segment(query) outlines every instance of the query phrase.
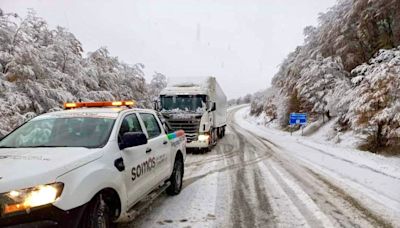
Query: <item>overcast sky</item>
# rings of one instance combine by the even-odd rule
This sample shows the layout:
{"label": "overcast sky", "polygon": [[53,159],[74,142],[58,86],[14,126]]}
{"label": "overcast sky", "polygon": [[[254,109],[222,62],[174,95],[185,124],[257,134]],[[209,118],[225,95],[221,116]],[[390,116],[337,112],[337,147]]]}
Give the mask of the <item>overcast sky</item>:
{"label": "overcast sky", "polygon": [[129,64],[140,63],[145,64],[146,80],[150,80],[155,71],[163,73],[168,77],[215,76],[230,99],[268,87],[281,62],[287,54],[303,43],[303,28],[308,25],[317,25],[318,12],[324,12],[336,2],[336,0],[158,0],[125,0],[121,1],[101,0],[0,0],[0,8],[8,12],[15,12],[21,15],[26,15],[26,8],[32,8],[52,26],[60,25],[69,29],[82,43],[86,53],[106,45],[112,55]]}

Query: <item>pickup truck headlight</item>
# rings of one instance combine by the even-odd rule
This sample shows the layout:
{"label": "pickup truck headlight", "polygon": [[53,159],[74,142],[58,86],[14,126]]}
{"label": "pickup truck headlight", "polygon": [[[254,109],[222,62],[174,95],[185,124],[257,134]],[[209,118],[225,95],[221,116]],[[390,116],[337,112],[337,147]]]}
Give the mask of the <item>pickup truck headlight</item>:
{"label": "pickup truck headlight", "polygon": [[199,141],[205,141],[209,139],[209,135],[199,135],[198,138]]}
{"label": "pickup truck headlight", "polygon": [[1,194],[0,195],[0,207],[2,214],[8,214],[24,210],[28,211],[32,208],[41,206],[53,203],[59,198],[63,189],[64,185],[63,183],[52,183],[54,184],[41,185],[34,187],[20,190],[16,190]]}

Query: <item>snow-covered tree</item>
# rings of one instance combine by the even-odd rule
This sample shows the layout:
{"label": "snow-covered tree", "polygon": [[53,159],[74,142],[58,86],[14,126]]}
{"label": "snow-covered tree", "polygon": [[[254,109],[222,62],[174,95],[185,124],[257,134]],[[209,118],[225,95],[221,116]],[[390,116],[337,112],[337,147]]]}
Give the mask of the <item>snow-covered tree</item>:
{"label": "snow-covered tree", "polygon": [[[340,0],[337,4],[319,16],[319,25],[315,27],[309,26],[304,29],[305,40],[303,45],[297,47],[282,63],[279,70],[272,80],[273,94],[264,96],[264,112],[275,115],[282,128],[286,126],[289,112],[308,112],[312,121],[320,117],[327,118],[336,117],[337,124],[334,129],[341,131],[350,129],[355,131],[359,134],[375,138],[374,147],[390,147],[399,143],[398,132],[398,113],[399,91],[397,57],[398,46],[400,45],[400,1],[396,0],[375,1],[365,0]],[[260,105],[253,104],[252,109],[255,115]]]}
{"label": "snow-covered tree", "polygon": [[31,9],[25,18],[21,18],[16,14],[0,12],[0,134],[5,134],[16,126],[37,115],[46,112],[61,109],[63,103],[69,101],[84,101],[126,99],[136,99],[141,107],[150,106],[146,99],[148,95],[143,70],[143,64],[128,65],[111,56],[106,48],[101,48],[88,54],[87,58],[82,57],[83,50],[81,44],[72,33],[61,27],[50,29],[47,23]]}
{"label": "snow-covered tree", "polygon": [[330,110],[327,102],[333,102],[340,99],[340,97],[336,97],[334,91],[338,90],[337,86],[348,83],[348,79],[346,73],[343,69],[340,58],[331,58],[333,57],[324,58],[319,54],[316,59],[312,59],[304,61],[300,73],[301,76],[295,87],[298,91],[298,97],[303,100],[302,103],[306,103],[312,106],[312,110],[304,110],[313,113],[322,114],[323,117],[330,119],[331,113],[337,108],[332,106]]}
{"label": "snow-covered tree", "polygon": [[155,72],[149,85],[149,94],[151,95],[151,99],[153,100],[157,98],[159,95],[162,89],[164,89],[167,85],[167,79],[165,75],[161,73],[157,72]]}
{"label": "snow-covered tree", "polygon": [[399,48],[388,50],[382,50],[377,53],[376,57],[370,60],[368,64],[363,64],[359,66],[352,71],[353,78],[352,80],[353,88],[348,93],[346,99],[349,99],[349,110],[347,117],[355,130],[362,131],[369,135],[371,149],[375,150],[385,146],[395,145],[400,146],[400,114],[399,110],[400,98],[400,46]]}
{"label": "snow-covered tree", "polygon": [[251,102],[250,113],[257,116],[261,114],[264,110],[264,102],[266,102],[265,95],[266,97],[266,91],[264,90],[254,93],[251,97]]}

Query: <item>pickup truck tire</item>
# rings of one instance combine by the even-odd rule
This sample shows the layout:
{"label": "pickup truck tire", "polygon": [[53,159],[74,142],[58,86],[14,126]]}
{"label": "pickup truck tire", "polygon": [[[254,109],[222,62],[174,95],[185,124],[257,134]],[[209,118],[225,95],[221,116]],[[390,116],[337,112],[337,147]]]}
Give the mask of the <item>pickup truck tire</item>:
{"label": "pickup truck tire", "polygon": [[100,194],[93,199],[88,203],[86,210],[84,214],[81,222],[80,227],[91,228],[103,228],[114,227],[112,221],[110,214],[110,209],[109,207],[103,199],[102,195]]}
{"label": "pickup truck tire", "polygon": [[177,158],[174,163],[174,166],[172,174],[169,180],[170,182],[170,186],[166,189],[166,193],[169,195],[175,195],[179,194],[182,188],[183,172],[184,170],[183,163],[182,159],[178,158]]}

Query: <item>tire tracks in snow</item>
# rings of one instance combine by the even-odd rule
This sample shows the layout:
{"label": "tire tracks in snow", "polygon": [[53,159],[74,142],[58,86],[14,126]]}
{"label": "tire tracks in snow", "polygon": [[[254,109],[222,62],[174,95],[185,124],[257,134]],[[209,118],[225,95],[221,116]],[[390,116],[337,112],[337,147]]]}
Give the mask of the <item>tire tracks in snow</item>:
{"label": "tire tracks in snow", "polygon": [[[260,171],[255,168],[255,165],[261,161],[269,158],[271,154],[265,154],[262,156],[258,156],[254,151],[257,149],[255,145],[248,142],[245,136],[238,132],[233,125],[234,123],[233,117],[235,112],[230,111],[229,115],[230,131],[235,135],[236,140],[232,142],[238,142],[235,151],[239,163],[247,163],[248,160],[253,160],[252,166],[247,166],[242,169],[230,173],[229,178],[232,188],[231,192],[232,196],[230,215],[229,216],[230,224],[234,227],[249,227],[272,226],[272,222],[273,214],[271,205],[265,191],[257,182],[261,176]],[[225,163],[236,162],[234,161],[226,159]]]}
{"label": "tire tracks in snow", "polygon": [[[147,211],[136,225],[141,226],[148,224],[159,227],[207,226],[216,227],[371,227],[391,227],[392,225],[363,206],[361,202],[354,199],[344,190],[310,168],[308,164],[300,159],[284,152],[282,147],[263,137],[258,136],[252,132],[244,129],[235,122],[234,115],[238,109],[228,112],[229,127],[226,135],[210,153],[198,155],[189,155],[185,171],[184,188],[181,192],[188,197],[199,195],[204,189],[199,183],[210,184],[214,182],[215,194],[211,192],[211,203],[208,209],[193,217],[188,211],[192,207],[198,207],[205,198],[198,197],[189,201],[189,205],[183,204],[183,210],[176,217],[188,218],[187,222],[179,224],[176,219],[169,223],[161,224],[157,221],[166,221],[170,219],[168,211],[176,209],[176,205],[170,204],[172,200],[163,196],[153,204],[157,207],[163,206],[163,210]],[[215,211],[214,221],[204,222],[212,211]],[[152,223],[146,223],[149,218]],[[175,203],[181,205],[180,201]]]}
{"label": "tire tracks in snow", "polygon": [[[273,178],[287,194],[292,201],[299,209],[302,213],[308,224],[314,227],[320,227],[313,217],[317,217],[324,227],[338,226],[347,227],[392,227],[392,225],[362,205],[362,203],[353,198],[342,189],[321,176],[314,172],[296,159],[292,157],[285,156],[277,151],[283,149],[264,137],[261,137],[235,124],[235,127],[240,129],[240,131],[251,135],[253,139],[263,144],[266,150],[272,152],[272,158],[262,162],[267,170],[271,173],[270,178]],[[307,208],[304,207],[304,202],[308,202],[305,205],[311,206],[312,211],[311,215],[307,212]],[[298,200],[300,195],[301,203]]]}

